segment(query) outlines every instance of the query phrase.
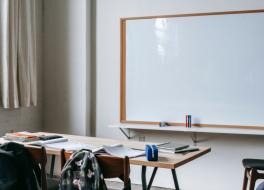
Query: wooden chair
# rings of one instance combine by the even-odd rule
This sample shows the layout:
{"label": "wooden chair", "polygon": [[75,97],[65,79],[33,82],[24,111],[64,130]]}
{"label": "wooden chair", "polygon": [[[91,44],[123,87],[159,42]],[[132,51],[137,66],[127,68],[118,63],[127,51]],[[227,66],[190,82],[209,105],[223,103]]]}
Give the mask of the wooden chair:
{"label": "wooden chair", "polygon": [[40,166],[41,172],[41,189],[43,190],[47,190],[47,186],[46,171],[45,169],[47,161],[46,151],[44,147],[26,146],[25,146],[28,151],[32,157],[35,162],[35,164]]}
{"label": "wooden chair", "polygon": [[[41,181],[43,181],[42,186],[42,190],[58,190],[59,188],[59,178],[53,176],[47,177],[47,174],[45,168],[47,162],[47,158],[45,149],[44,147],[40,148],[41,147],[29,146],[31,147],[26,147],[29,151],[31,155],[34,159],[36,162],[36,164],[40,164],[41,166]],[[62,169],[65,163],[64,152],[66,152],[62,149],[60,153],[61,163],[61,169]],[[43,167],[44,169],[44,170],[42,169]]]}
{"label": "wooden chair", "polygon": [[249,181],[249,190],[254,190],[255,186],[255,184],[256,180],[260,179],[264,179],[264,174],[257,171],[261,170],[264,171],[264,160],[256,159],[243,159],[242,163],[245,168],[244,177],[243,186],[243,190],[247,190],[248,183]]}
{"label": "wooden chair", "polygon": [[124,187],[128,187],[130,184],[129,178],[130,170],[129,159],[128,157],[122,158],[118,157],[114,157],[107,155],[98,155],[97,158],[98,162],[103,174],[104,178],[120,178],[124,183]]}
{"label": "wooden chair", "polygon": [[[130,172],[129,158],[127,157],[123,158],[110,156],[108,155],[101,154],[96,156],[103,175],[105,179],[114,178],[120,178],[124,183],[124,187],[128,187],[130,186],[130,182],[129,178]],[[73,152],[66,152],[65,150],[64,155],[64,160],[61,162],[65,163],[70,157],[72,153]]]}

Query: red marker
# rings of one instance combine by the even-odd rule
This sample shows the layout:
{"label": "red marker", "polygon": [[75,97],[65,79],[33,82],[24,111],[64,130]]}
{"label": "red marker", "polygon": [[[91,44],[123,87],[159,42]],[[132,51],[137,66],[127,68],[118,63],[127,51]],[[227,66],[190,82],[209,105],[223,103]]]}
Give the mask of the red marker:
{"label": "red marker", "polygon": [[189,119],[188,121],[188,115],[186,115],[186,128],[188,128],[188,123]]}

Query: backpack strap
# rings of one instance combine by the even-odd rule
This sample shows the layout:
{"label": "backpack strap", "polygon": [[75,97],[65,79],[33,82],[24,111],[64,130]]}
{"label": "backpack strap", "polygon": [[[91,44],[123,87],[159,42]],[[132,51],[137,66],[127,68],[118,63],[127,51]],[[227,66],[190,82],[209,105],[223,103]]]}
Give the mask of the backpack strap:
{"label": "backpack strap", "polygon": [[11,151],[7,151],[2,149],[1,148],[0,146],[0,154],[10,158],[15,158],[15,157]]}
{"label": "backpack strap", "polygon": [[71,158],[68,160],[66,162],[61,172],[60,183],[59,181],[60,187],[60,189],[64,190],[69,188],[67,187],[73,187],[73,180],[74,176],[73,173],[75,168],[73,168],[73,167],[77,161],[81,161],[82,160],[84,156],[83,157],[84,153],[82,149],[81,151],[78,151],[72,154]]}

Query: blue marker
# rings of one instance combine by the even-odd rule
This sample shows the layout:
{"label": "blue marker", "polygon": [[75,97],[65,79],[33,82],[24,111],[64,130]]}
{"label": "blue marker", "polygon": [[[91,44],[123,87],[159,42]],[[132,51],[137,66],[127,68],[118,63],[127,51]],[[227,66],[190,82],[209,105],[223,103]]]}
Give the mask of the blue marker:
{"label": "blue marker", "polygon": [[192,125],[191,122],[191,115],[188,115],[188,126],[190,129]]}

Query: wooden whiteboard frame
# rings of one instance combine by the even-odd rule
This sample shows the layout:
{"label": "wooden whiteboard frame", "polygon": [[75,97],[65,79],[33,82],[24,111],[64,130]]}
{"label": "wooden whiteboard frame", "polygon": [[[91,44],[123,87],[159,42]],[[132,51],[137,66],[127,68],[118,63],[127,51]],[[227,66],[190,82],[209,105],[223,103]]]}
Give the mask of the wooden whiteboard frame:
{"label": "wooden whiteboard frame", "polygon": [[[235,11],[213,12],[197,13],[183,14],[169,15],[151,16],[137,17],[133,17],[121,18],[120,21],[121,47],[121,67],[120,86],[120,123],[137,124],[159,125],[159,122],[143,121],[130,121],[126,119],[126,21],[131,20],[149,19],[162,18],[188,17],[204,16],[219,15],[243,14],[256,13],[264,13],[264,9],[260,9],[256,10],[247,10]],[[191,126],[202,127],[223,128],[232,128],[249,129],[253,129],[264,130],[264,126],[257,126],[251,125],[253,126],[245,125],[236,125],[204,124],[194,124]],[[170,122],[168,126],[185,126],[185,123]]]}

